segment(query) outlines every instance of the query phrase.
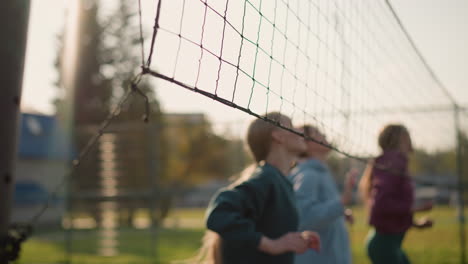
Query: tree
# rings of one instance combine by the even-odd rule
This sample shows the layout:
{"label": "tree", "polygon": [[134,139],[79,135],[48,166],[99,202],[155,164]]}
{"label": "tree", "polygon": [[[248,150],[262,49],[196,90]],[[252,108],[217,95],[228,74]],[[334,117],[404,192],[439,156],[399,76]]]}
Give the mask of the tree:
{"label": "tree", "polygon": [[[65,86],[67,76],[66,67],[72,57],[64,53],[66,49],[63,43],[63,37],[59,36],[60,45],[56,63],[59,74],[57,85],[60,92],[55,101],[57,114],[65,113],[64,109],[69,105],[74,105],[72,117],[62,117],[62,119],[71,118],[74,124],[73,142],[77,152],[81,151],[89,140],[97,131],[101,122],[107,117],[130,84],[134,76],[140,69],[141,60],[139,46],[140,38],[136,15],[132,10],[133,1],[121,0],[110,4],[111,13],[101,15],[100,10],[101,5],[99,1],[80,1],[79,9],[80,19],[78,30],[78,38],[74,44],[77,50],[77,61],[73,76],[72,90]],[[148,135],[150,126],[143,127],[141,119],[146,110],[145,99],[135,93],[124,106],[108,128],[112,130],[130,127],[131,133],[117,133],[112,139],[113,146],[111,159],[117,165],[114,171],[124,176],[118,178],[118,188],[125,191],[132,190],[137,194],[142,192],[142,188],[149,188],[149,176],[156,177],[165,173],[165,156],[156,153],[164,153],[165,143],[162,123],[162,113],[152,85],[144,78],[137,86],[149,98],[149,115],[154,135]],[[89,154],[71,180],[70,191],[74,197],[84,193],[99,200],[99,190],[103,188],[99,179],[103,177],[104,151],[100,148],[101,140]],[[76,201],[77,207],[82,206],[88,211],[95,211],[96,201]],[[152,162],[158,163],[157,170],[150,170],[148,165]],[[128,144],[139,147],[131,151],[127,151]],[[124,205],[126,201],[118,201]],[[136,205],[128,205],[130,209]],[[128,123],[136,120],[140,122]]]}
{"label": "tree", "polygon": [[[114,139],[115,143],[113,159],[118,163],[115,170],[122,174],[119,178],[119,189],[128,191],[148,188],[148,175],[155,173],[157,185],[157,218],[164,218],[169,211],[174,197],[194,185],[210,179],[218,178],[225,179],[241,169],[245,160],[241,142],[237,140],[229,140],[212,132],[211,125],[204,117],[194,124],[190,119],[170,120],[170,116],[163,115],[151,84],[144,77],[137,87],[149,98],[150,118],[151,125],[146,128],[155,135],[150,135],[137,127],[146,108],[144,99],[140,96],[132,96],[109,128],[114,130],[119,124],[128,128],[125,133],[115,133]],[[129,0],[119,0],[110,13],[103,17],[99,15],[100,2],[92,1],[81,10],[83,19],[79,34],[81,38],[77,45],[79,50],[79,62],[76,75],[76,82],[74,119],[76,130],[75,145],[79,151],[96,130],[98,125],[109,113],[123,93],[129,86],[134,75],[138,73],[141,62],[140,51],[140,37],[136,14],[132,9],[134,2]],[[100,188],[98,180],[102,171],[102,151],[96,147],[81,167],[72,183],[72,193],[96,192]],[[130,223],[133,210],[140,205],[121,200],[121,207],[128,211],[126,222]],[[62,69],[68,57],[60,51],[57,61],[57,68]],[[57,113],[68,104],[62,95],[56,99]],[[62,90],[63,72],[59,71],[59,86]],[[236,155],[237,163],[232,163],[230,155]],[[155,165],[153,171],[148,164]],[[130,148],[128,144],[136,147]]]}
{"label": "tree", "polygon": [[411,157],[410,167],[410,171],[412,175],[416,176],[426,174],[438,175],[450,173],[451,174],[455,174],[456,170],[456,150],[452,149],[446,150],[444,151],[428,152],[421,149],[416,149]]}
{"label": "tree", "polygon": [[[78,50],[77,68],[74,74],[75,84],[74,82],[75,91],[63,91],[64,73],[64,67],[70,58],[63,51],[63,33],[59,37],[59,51],[56,62],[56,66],[59,72],[57,86],[60,90],[59,95],[55,100],[56,110],[60,114],[65,104],[71,103],[65,100],[66,93],[74,93],[75,106],[73,119],[76,125],[100,123],[108,114],[110,110],[123,93],[123,89],[128,89],[132,78],[140,71],[141,58],[138,52],[140,38],[139,31],[136,21],[136,13],[131,11],[131,0],[120,0],[116,4],[114,12],[104,17],[99,17],[99,9],[100,5],[98,0],[91,0],[80,6],[80,13],[79,38],[75,43]],[[160,111],[159,106],[150,83],[143,81],[141,88],[149,97],[153,112],[156,113]]]}
{"label": "tree", "polygon": [[166,124],[167,152],[168,162],[166,178],[162,180],[166,190],[163,194],[164,203],[161,206],[162,217],[168,214],[173,202],[174,198],[180,195],[195,185],[215,179],[226,180],[243,169],[248,161],[246,154],[243,149],[242,141],[234,139],[230,140],[216,134],[212,131],[211,124],[202,114],[174,114],[166,116]]}

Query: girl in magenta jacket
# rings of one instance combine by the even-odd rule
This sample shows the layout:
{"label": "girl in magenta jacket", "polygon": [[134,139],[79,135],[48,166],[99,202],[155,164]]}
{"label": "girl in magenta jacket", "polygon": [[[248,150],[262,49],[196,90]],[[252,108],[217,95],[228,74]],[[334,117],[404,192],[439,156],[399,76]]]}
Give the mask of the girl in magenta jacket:
{"label": "girl in magenta jacket", "polygon": [[401,247],[404,237],[408,229],[412,227],[420,228],[424,228],[432,226],[432,221],[426,218],[424,218],[416,222],[413,221],[413,213],[417,211],[424,211],[432,209],[432,203],[427,203],[418,207],[414,207],[414,194],[412,181],[408,172],[408,156],[413,150],[410,136],[408,131],[404,126],[391,124],[385,127],[379,135],[378,142],[382,152],[373,162],[369,164],[360,182],[360,191],[363,199],[369,210],[369,223],[373,228],[369,235],[367,243],[367,252],[372,264],[410,264],[409,260],[405,253]]}

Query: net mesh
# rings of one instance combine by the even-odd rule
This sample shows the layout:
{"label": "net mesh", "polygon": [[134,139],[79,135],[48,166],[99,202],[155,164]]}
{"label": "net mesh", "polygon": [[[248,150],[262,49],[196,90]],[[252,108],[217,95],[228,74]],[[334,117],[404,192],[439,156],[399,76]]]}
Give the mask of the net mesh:
{"label": "net mesh", "polygon": [[146,72],[171,83],[199,93],[255,116],[259,116],[271,111],[278,111],[292,117],[296,124],[312,124],[326,134],[334,147],[344,154],[358,156],[368,156],[377,153],[376,139],[380,129],[387,123],[402,123],[407,126],[414,137],[416,146],[432,150],[447,148],[454,145],[453,100],[428,66],[387,1],[314,1],[284,0],[266,1],[256,0],[236,1],[231,0],[203,1],[174,0],[157,2],[147,5],[146,10],[156,10],[153,39],[145,66]]}

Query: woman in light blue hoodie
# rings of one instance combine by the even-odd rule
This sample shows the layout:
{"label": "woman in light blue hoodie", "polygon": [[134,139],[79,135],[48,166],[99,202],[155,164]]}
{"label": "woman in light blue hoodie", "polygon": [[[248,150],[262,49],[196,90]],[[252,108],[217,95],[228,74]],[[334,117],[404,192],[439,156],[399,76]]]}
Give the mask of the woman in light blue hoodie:
{"label": "woman in light blue hoodie", "polygon": [[[325,162],[331,149],[310,140],[307,143],[307,150],[302,161],[293,170],[289,178],[292,182],[294,187],[299,213],[299,230],[315,230],[320,236],[322,245],[322,249],[319,253],[310,251],[300,255],[296,255],[295,260],[295,264],[317,263],[324,264],[350,264],[352,261],[347,228],[345,224],[346,219],[352,222],[352,216],[349,209],[346,211],[344,206],[352,201],[352,193],[356,180],[357,171],[352,171],[347,175],[343,194],[340,196],[329,169]],[[325,136],[317,129],[311,126],[306,125],[302,128],[305,135],[314,139],[320,142],[326,143]]]}

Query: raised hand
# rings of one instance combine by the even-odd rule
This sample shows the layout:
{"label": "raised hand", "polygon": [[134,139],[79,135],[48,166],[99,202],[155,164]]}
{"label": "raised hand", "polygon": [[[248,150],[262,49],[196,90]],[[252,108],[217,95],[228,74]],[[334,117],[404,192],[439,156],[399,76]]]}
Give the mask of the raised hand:
{"label": "raised hand", "polygon": [[432,227],[434,223],[433,220],[427,217],[422,217],[414,222],[413,225],[416,228],[421,229],[430,228]]}
{"label": "raised hand", "polygon": [[346,173],[345,178],[345,188],[350,189],[352,190],[356,185],[358,177],[359,171],[358,169],[354,168],[352,168]]}
{"label": "raised hand", "polygon": [[344,213],[345,219],[348,223],[352,225],[353,223],[354,225],[354,218],[353,213],[351,209],[347,208]]}
{"label": "raised hand", "polygon": [[319,235],[315,232],[311,231],[303,231],[301,234],[302,238],[307,241],[308,247],[310,249],[312,249],[318,252],[320,251],[321,247],[320,239]]}
{"label": "raised hand", "polygon": [[354,168],[350,170],[349,170],[345,177],[344,188],[342,196],[342,201],[343,205],[347,205],[351,203],[353,198],[353,190],[357,182],[358,170]]}

